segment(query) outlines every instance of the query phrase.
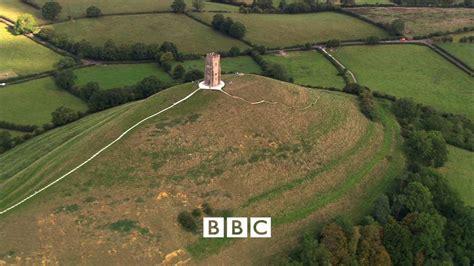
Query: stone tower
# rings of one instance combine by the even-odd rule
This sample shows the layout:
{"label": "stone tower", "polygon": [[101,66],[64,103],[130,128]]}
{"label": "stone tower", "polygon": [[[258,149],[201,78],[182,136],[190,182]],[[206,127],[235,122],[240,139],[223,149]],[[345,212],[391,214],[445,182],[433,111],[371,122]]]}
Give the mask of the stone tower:
{"label": "stone tower", "polygon": [[205,77],[205,84],[211,88],[214,87],[219,86],[221,82],[221,74],[220,59],[220,55],[216,53],[210,53],[206,55]]}

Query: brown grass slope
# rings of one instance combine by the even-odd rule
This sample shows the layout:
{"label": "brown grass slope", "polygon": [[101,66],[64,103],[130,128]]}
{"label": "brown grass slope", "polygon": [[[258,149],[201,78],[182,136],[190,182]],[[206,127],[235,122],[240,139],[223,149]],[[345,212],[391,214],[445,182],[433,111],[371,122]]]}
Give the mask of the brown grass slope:
{"label": "brown grass slope", "polygon": [[[312,90],[258,76],[248,75],[241,77],[227,76],[225,90],[231,94],[255,102],[263,100],[274,103],[251,104],[216,91],[202,91],[170,111],[145,123],[97,158],[43,194],[0,219],[0,256],[0,260],[20,263],[31,262],[98,264],[146,264],[188,262],[195,264],[232,263],[232,259],[239,258],[242,263],[266,262],[272,254],[284,252],[296,241],[297,235],[313,221],[323,221],[342,213],[355,216],[366,211],[367,207],[397,172],[400,164],[397,129],[393,124],[370,122],[359,112],[356,99],[343,94]],[[8,168],[8,175],[0,179],[0,183],[10,195],[0,195],[0,204],[13,199],[17,193],[28,194],[55,176],[65,172],[119,134],[129,125],[175,101],[193,89],[194,84],[187,84],[170,89],[141,102],[131,104],[111,113],[114,119],[101,118],[102,123],[76,138],[73,142],[59,141],[55,150],[26,159],[23,169]],[[214,209],[232,209],[235,215],[250,216],[270,216],[274,217],[273,238],[264,240],[243,240],[224,243],[203,241],[198,234],[184,232],[175,220],[180,211],[197,208],[207,201]],[[136,221],[127,233],[110,230],[110,224],[125,219]],[[0,164],[17,158],[8,154],[0,158]],[[79,126],[73,124],[68,126],[71,130]]]}

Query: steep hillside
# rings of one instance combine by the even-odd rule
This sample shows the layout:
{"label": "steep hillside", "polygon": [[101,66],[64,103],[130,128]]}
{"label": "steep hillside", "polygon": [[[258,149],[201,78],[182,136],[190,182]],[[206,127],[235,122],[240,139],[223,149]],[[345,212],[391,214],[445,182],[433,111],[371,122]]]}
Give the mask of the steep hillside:
{"label": "steep hillside", "polygon": [[[381,107],[379,123],[371,122],[360,113],[356,99],[343,94],[308,89],[258,76],[225,76],[227,94],[215,91],[199,91],[187,100],[164,113],[152,118],[135,128],[108,149],[63,180],[0,218],[0,250],[12,256],[2,256],[13,261],[59,262],[96,264],[101,263],[146,263],[187,261],[204,264],[218,261],[221,265],[238,253],[242,263],[257,263],[289,248],[297,239],[297,234],[313,221],[321,221],[342,214],[358,218],[364,215],[373,201],[386,187],[403,166],[403,160],[399,150],[399,132],[395,120]],[[78,165],[119,136],[138,121],[167,107],[195,90],[196,84],[185,84],[164,91],[145,100],[121,106],[86,118],[38,137],[0,156],[0,211],[51,182]],[[206,202],[216,210],[230,209],[237,216],[271,216],[273,220],[272,239],[224,241],[220,240],[203,240],[200,235],[184,231],[177,223],[178,213],[201,207]]]}

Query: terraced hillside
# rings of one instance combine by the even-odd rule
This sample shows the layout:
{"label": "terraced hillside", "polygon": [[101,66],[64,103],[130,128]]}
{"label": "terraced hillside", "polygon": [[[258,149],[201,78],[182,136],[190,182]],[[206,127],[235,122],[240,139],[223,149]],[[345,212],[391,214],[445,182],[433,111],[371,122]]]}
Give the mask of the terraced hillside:
{"label": "terraced hillside", "polygon": [[[12,251],[19,261],[80,262],[85,263],[175,263],[190,259],[194,262],[224,264],[237,254],[245,264],[265,262],[276,253],[286,250],[290,243],[296,243],[300,231],[313,221],[323,221],[342,213],[357,219],[364,215],[374,200],[403,168],[403,160],[399,148],[399,130],[394,118],[382,107],[379,122],[370,122],[360,113],[356,99],[348,95],[308,89],[253,75],[225,77],[227,94],[214,91],[200,91],[174,108],[141,124],[104,152],[62,181],[0,218],[0,250]],[[88,158],[138,121],[172,104],[194,90],[194,84],[184,84],[164,91],[145,100],[121,106],[85,118],[37,137],[0,156],[0,211],[54,180]],[[259,241],[244,241],[200,240],[200,235],[187,232],[177,225],[176,218],[181,211],[197,208],[207,201],[216,210],[231,209],[236,216],[273,216],[273,238]],[[268,103],[251,104],[263,100]]]}

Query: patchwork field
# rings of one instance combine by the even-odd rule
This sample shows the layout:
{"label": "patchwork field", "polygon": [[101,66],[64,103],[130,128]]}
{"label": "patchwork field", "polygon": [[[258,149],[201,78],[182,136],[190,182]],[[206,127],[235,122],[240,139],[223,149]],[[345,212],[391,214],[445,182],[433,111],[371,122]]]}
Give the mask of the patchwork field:
{"label": "patchwork field", "polygon": [[316,51],[308,51],[304,52],[291,52],[285,55],[265,55],[264,57],[267,62],[276,63],[285,65],[288,70],[291,77],[293,77],[295,84],[327,87],[344,88],[345,83],[342,77],[338,75],[337,69],[320,53]]}
{"label": "patchwork field", "polygon": [[398,7],[384,8],[376,7],[362,7],[347,9],[350,11],[364,16],[374,21],[382,23],[389,23],[396,19],[403,19],[405,22],[405,35],[410,36],[418,36],[440,31],[452,31],[469,26],[474,26],[474,9],[470,8],[418,8]]}
{"label": "patchwork field", "polygon": [[[399,147],[399,129],[393,117],[382,107],[380,113],[381,123],[370,122],[361,114],[355,97],[337,93],[305,89],[294,85],[251,75],[241,77],[225,76],[227,92],[251,101],[268,100],[281,104],[251,104],[216,91],[201,91],[175,108],[144,123],[88,164],[52,188],[0,220],[1,250],[14,251],[17,260],[24,261],[27,256],[33,261],[79,261],[87,263],[145,263],[158,262],[173,264],[190,259],[204,264],[227,263],[238,253],[243,264],[262,264],[276,253],[286,250],[289,242],[296,243],[300,231],[315,220],[324,221],[341,213],[361,218],[404,166]],[[0,210],[53,180],[87,158],[137,121],[175,102],[193,90],[195,85],[186,84],[166,90],[143,101],[132,103],[89,116],[79,121],[46,133],[0,156],[0,184],[4,192],[0,196]],[[175,223],[179,212],[200,207],[205,201],[216,210],[233,209],[236,216],[273,216],[273,238],[260,241],[242,241],[200,240],[200,235],[186,232]],[[76,239],[64,246],[64,240],[72,238]],[[115,230],[117,224],[126,226]]]}
{"label": "patchwork field", "polygon": [[42,23],[46,22],[42,19],[41,13],[42,12],[28,5],[23,3],[19,0],[0,0],[0,15],[5,17],[13,21],[16,21],[17,17],[25,13],[33,15],[36,19],[38,23]]}
{"label": "patchwork field", "polygon": [[[63,9],[61,16],[63,18],[67,18],[68,16],[77,17],[82,17],[86,15],[86,9],[90,6],[95,6],[100,8],[104,14],[130,13],[139,12],[162,11],[170,11],[173,0],[132,0],[134,1],[126,0],[57,0],[62,5]],[[220,3],[206,2],[204,10],[209,11],[234,11],[238,12],[238,7],[236,6],[221,4]],[[185,0],[188,9],[192,9],[192,0]],[[47,2],[49,0],[35,0],[40,6]]]}
{"label": "patchwork field", "polygon": [[474,193],[473,195],[474,187],[474,153],[469,151],[465,150],[452,146],[448,146],[448,163],[440,171],[446,176],[448,181],[451,185],[454,190],[458,192],[461,198],[466,204],[470,206],[474,206]]}
{"label": "patchwork field", "polygon": [[84,102],[64,90],[57,88],[52,78],[43,78],[32,81],[7,86],[0,89],[0,120],[21,124],[41,125],[51,121],[51,113],[60,106],[64,106],[79,111],[84,111],[88,108]]}
{"label": "patchwork field", "polygon": [[[223,72],[228,73],[233,73],[237,72],[258,74],[261,73],[261,69],[250,56],[241,56],[237,57],[229,57],[221,59],[221,68]],[[182,62],[178,62],[174,63],[174,67],[178,64],[182,64],[187,71],[194,69],[203,70],[205,65],[205,58],[197,60],[189,60]]]}
{"label": "patchwork field", "polygon": [[[17,76],[26,75],[51,70],[54,68],[54,64],[57,63],[62,56],[43,46],[38,44],[24,36],[15,36],[11,34],[5,24],[0,24],[0,80]],[[19,52],[20,48],[23,52]]]}
{"label": "patchwork field", "polygon": [[353,72],[360,83],[374,90],[383,92],[400,97],[411,97],[417,102],[433,106],[444,111],[467,115],[470,119],[474,118],[474,79],[426,47],[417,45],[381,45],[377,46],[355,46],[338,48],[333,54],[337,58]]}
{"label": "patchwork field", "polygon": [[76,83],[78,86],[82,86],[89,82],[98,82],[102,90],[103,89],[108,89],[134,85],[143,79],[149,76],[156,76],[161,80],[166,82],[172,80],[168,74],[155,63],[150,63],[148,64],[120,64],[100,65],[82,68],[74,71],[78,78]]}
{"label": "patchwork field", "polygon": [[[386,33],[377,27],[352,17],[332,12],[322,12],[320,13],[291,15],[285,14],[244,14],[236,13],[226,14],[225,16],[242,23],[246,26],[247,31],[245,39],[253,43],[270,47],[281,47],[299,44],[303,44],[307,42],[322,42],[331,39],[339,39],[343,40],[356,39],[363,39],[369,36],[373,35],[381,37],[385,37]],[[211,13],[194,13],[193,15],[210,23],[215,14]]]}
{"label": "patchwork field", "polygon": [[54,29],[59,33],[65,34],[70,38],[77,41],[85,39],[96,45],[103,45],[107,40],[112,39],[118,44],[130,44],[132,39],[133,42],[154,43],[161,43],[165,41],[170,41],[176,44],[180,51],[185,52],[201,53],[215,51],[226,51],[235,46],[241,48],[248,48],[247,45],[235,39],[223,35],[209,27],[205,26],[184,15],[167,14],[138,15],[124,16],[111,16],[98,19],[81,19],[71,22],[60,23],[54,25]]}

